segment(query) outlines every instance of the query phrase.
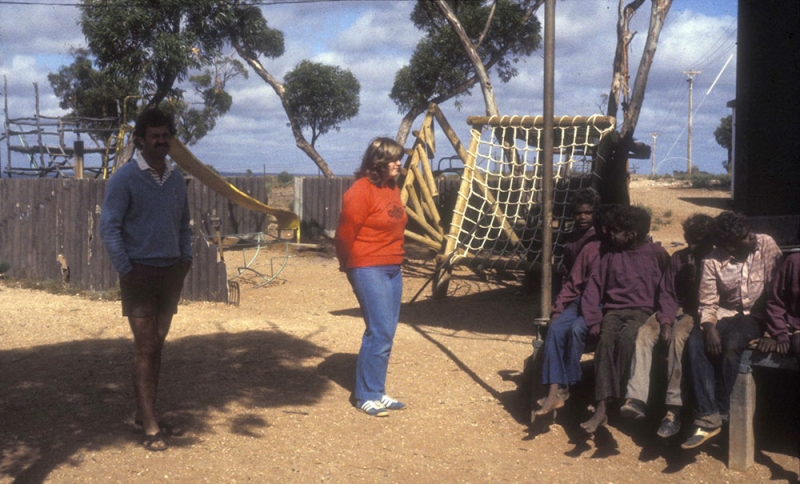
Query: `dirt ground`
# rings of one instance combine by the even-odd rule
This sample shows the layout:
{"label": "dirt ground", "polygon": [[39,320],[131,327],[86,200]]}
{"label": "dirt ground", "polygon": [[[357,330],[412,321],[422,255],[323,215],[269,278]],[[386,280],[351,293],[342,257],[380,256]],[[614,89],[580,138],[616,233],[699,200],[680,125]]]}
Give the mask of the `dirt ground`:
{"label": "dirt ground", "polygon": [[[364,415],[351,406],[355,362],[363,326],[357,303],[327,244],[320,241],[323,250],[286,250],[283,245],[260,251],[251,264],[255,251],[225,253],[231,278],[245,265],[267,277],[246,269],[240,278],[241,304],[182,303],[172,325],[163,362],[159,405],[166,418],[185,427],[185,436],[169,439],[170,449],[159,453],[143,450],[140,433],[132,426],[133,399],[130,381],[131,336],[117,301],[97,301],[18,288],[8,281],[0,283],[0,482],[551,482],[555,483],[728,482],[796,482],[800,473],[797,444],[781,425],[756,435],[756,464],[746,472],[728,471],[726,436],[721,436],[698,452],[681,452],[678,441],[662,442],[654,435],[660,415],[632,427],[613,414],[608,426],[589,439],[577,425],[585,418],[590,397],[576,394],[554,420],[527,425],[528,412],[518,396],[516,375],[531,352],[532,318],[539,315],[536,297],[519,296],[519,281],[481,281],[465,268],[455,272],[446,301],[430,301],[430,285],[414,303],[404,305],[388,373],[388,391],[410,407],[381,420]],[[633,203],[650,207],[657,222],[653,236],[672,252],[682,242],[681,221],[694,211],[715,214],[726,206],[730,194],[635,180],[632,185]],[[424,250],[410,250],[405,269],[404,303],[410,301],[430,276],[434,264]],[[271,283],[262,286],[285,263]],[[767,404],[758,413],[773,411]]]}

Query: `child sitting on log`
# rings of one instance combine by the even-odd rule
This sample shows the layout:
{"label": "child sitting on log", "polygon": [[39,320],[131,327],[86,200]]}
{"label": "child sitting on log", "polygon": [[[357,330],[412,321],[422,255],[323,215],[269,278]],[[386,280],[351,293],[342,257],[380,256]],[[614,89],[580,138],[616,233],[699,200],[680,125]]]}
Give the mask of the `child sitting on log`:
{"label": "child sitting on log", "polygon": [[596,267],[600,257],[602,241],[606,232],[604,228],[619,212],[620,205],[606,205],[600,207],[593,217],[594,229],[599,236],[599,240],[594,240],[585,245],[578,255],[567,278],[552,307],[550,324],[547,331],[542,349],[544,356],[542,366],[541,383],[549,387],[548,396],[538,401],[540,408],[534,414],[540,416],[562,407],[569,397],[569,387],[579,382],[582,375],[580,364],[581,356],[584,352],[588,328],[581,313],[579,302],[587,281]]}
{"label": "child sitting on log", "polygon": [[694,431],[681,447],[692,450],[719,434],[723,423],[729,416],[730,398],[739,370],[739,365],[742,354],[749,344],[763,334],[766,318],[766,299],[769,286],[781,261],[781,250],[769,235],[754,234],[745,215],[724,211],[715,218],[716,247],[704,260],[699,292],[699,308],[700,324],[694,328],[687,341],[686,349],[694,399]]}
{"label": "child sitting on log", "polygon": [[650,388],[650,378],[653,359],[653,349],[657,342],[667,345],[667,386],[666,401],[667,411],[657,432],[660,437],[665,438],[675,435],[680,429],[680,411],[685,402],[682,393],[682,359],[685,343],[697,320],[699,282],[702,268],[701,260],[713,249],[713,217],[703,214],[695,214],[683,222],[684,238],[688,246],[674,253],[660,283],[658,293],[658,311],[648,319],[638,331],[636,347],[631,366],[631,373],[627,388],[626,402],[620,409],[621,416],[626,418],[641,419],[645,418],[645,408]]}
{"label": "child sitting on log", "polygon": [[610,399],[622,397],[625,388],[638,330],[655,311],[657,287],[669,262],[669,255],[663,247],[648,240],[651,219],[647,211],[640,207],[623,207],[617,223],[609,226],[610,250],[601,257],[597,270],[592,273],[581,300],[584,318],[591,334],[599,334],[599,341],[594,355],[595,371],[595,394],[596,404],[593,416],[580,426],[590,435],[607,422],[607,406]]}

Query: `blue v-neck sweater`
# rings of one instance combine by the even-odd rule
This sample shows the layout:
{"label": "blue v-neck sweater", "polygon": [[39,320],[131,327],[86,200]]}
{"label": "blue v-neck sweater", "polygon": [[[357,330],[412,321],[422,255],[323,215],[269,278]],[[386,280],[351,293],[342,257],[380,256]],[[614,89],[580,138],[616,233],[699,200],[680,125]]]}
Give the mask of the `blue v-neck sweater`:
{"label": "blue v-neck sweater", "polygon": [[100,220],[99,232],[115,270],[122,276],[132,270],[131,262],[164,268],[180,260],[192,260],[190,217],[185,180],[178,171],[173,172],[160,187],[149,172],[141,170],[134,161],[118,168],[108,182]]}

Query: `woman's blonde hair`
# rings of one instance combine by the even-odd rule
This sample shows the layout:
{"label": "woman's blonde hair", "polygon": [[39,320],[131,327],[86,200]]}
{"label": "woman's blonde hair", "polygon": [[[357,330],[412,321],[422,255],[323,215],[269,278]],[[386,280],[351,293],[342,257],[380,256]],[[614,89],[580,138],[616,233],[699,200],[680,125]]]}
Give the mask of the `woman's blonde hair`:
{"label": "woman's blonde hair", "polygon": [[[361,165],[358,170],[354,173],[356,179],[367,177],[371,182],[377,186],[383,186],[386,182],[386,178],[389,171],[388,164],[397,160],[401,160],[405,151],[402,145],[397,142],[393,139],[386,137],[377,137],[370,142],[363,156]],[[393,179],[387,183],[394,184]]]}

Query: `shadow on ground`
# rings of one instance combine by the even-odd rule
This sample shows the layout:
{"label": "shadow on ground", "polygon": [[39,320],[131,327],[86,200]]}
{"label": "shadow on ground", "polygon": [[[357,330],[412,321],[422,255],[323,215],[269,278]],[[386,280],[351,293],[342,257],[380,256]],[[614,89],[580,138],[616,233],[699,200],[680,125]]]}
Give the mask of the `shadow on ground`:
{"label": "shadow on ground", "polygon": [[[795,468],[796,459],[800,453],[800,414],[796,410],[800,404],[800,378],[796,372],[756,368],[755,373],[757,384],[757,401],[754,419],[755,443],[755,462],[768,468],[772,474],[771,479],[788,482],[800,482],[800,470]],[[659,438],[655,433],[666,410],[663,404],[665,391],[654,391],[652,387],[646,419],[638,421],[630,421],[619,417],[618,402],[609,411],[609,425],[630,437],[640,450],[639,461],[647,462],[662,458],[667,462],[662,474],[675,474],[696,461],[697,453],[702,452],[726,465],[728,461],[728,434],[726,425],[721,434],[698,449],[687,451],[680,448],[680,444],[687,438],[692,426],[691,408],[687,406],[682,409],[682,431],[668,439]],[[588,407],[593,404],[593,370],[591,360],[582,363],[584,372],[582,381],[570,389],[570,398],[564,407],[553,414],[537,418],[528,428],[527,436],[522,440],[532,440],[550,431],[550,426],[555,423],[561,427],[574,447],[566,455],[576,457],[589,453],[591,458],[602,458],[618,454],[616,442],[607,429],[600,429],[591,437],[578,425],[590,417]],[[523,373],[515,376],[517,386],[516,403],[524,407],[519,414],[524,420],[530,417],[531,400],[530,375]],[[653,374],[654,388],[666,386],[665,378],[661,382]],[[541,389],[537,396],[545,395]]]}
{"label": "shadow on ground", "polygon": [[[128,339],[95,339],[0,352],[0,416],[0,476],[12,477],[16,482],[43,482],[54,468],[65,463],[81,463],[84,449],[95,450],[141,442],[141,434],[132,427],[134,402],[130,375],[132,344]],[[210,412],[228,412],[228,405],[236,402],[256,408],[312,404],[318,401],[331,382],[313,367],[302,367],[300,361],[324,356],[325,350],[313,344],[279,331],[250,331],[233,334],[223,333],[168,340],[164,355],[158,405],[169,419],[190,430],[189,436],[171,441],[172,446],[190,445],[197,440],[190,435],[214,432],[206,423]],[[233,433],[257,436],[256,430],[270,425],[262,417],[251,414],[231,413],[228,419]]]}

